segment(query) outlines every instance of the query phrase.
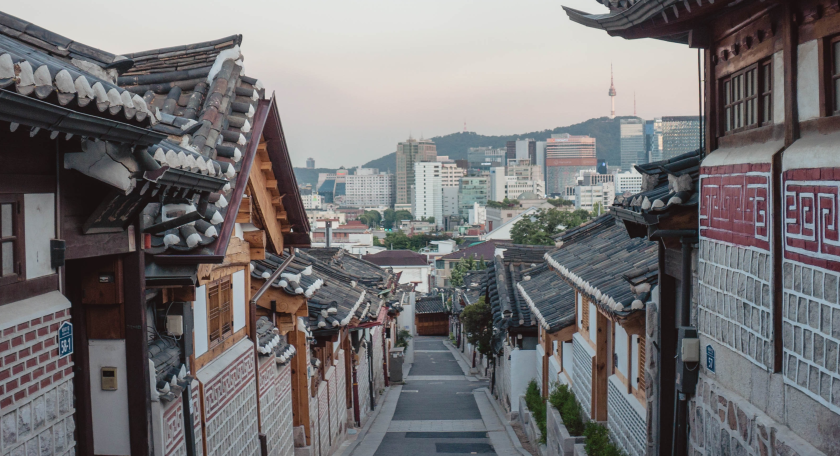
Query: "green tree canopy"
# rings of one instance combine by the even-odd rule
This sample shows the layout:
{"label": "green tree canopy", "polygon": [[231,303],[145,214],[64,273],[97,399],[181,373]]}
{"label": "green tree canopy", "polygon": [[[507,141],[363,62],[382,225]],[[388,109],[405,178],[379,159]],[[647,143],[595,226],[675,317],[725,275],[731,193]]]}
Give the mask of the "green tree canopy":
{"label": "green tree canopy", "polygon": [[561,198],[551,199],[553,198],[548,198],[546,201],[556,207],[564,207],[573,206],[575,205],[574,201],[568,200]]}
{"label": "green tree canopy", "polygon": [[371,228],[377,227],[381,224],[382,220],[381,214],[378,211],[373,210],[369,211],[365,211],[362,215],[358,217],[358,220],[365,224]]}
{"label": "green tree canopy", "polygon": [[579,226],[592,218],[589,212],[581,209],[572,212],[553,209],[541,209],[532,215],[523,217],[515,223],[511,230],[511,237],[514,243],[532,245],[554,245],[553,236],[566,230]]}
{"label": "green tree canopy", "polygon": [[515,199],[512,200],[505,197],[503,201],[500,202],[496,201],[488,200],[486,204],[487,207],[496,208],[508,208],[515,207],[519,205],[519,201]]}
{"label": "green tree canopy", "polygon": [[451,270],[450,277],[450,282],[452,286],[461,286],[464,284],[463,279],[464,274],[469,271],[482,270],[487,268],[486,264],[483,258],[479,260],[475,258],[475,254],[468,257],[462,257]]}
{"label": "green tree canopy", "polygon": [[396,211],[392,209],[386,209],[384,212],[384,216],[381,221],[383,228],[388,229],[393,229],[397,228],[401,220],[409,220],[414,219],[410,212],[406,210],[402,210]]}
{"label": "green tree canopy", "polygon": [[490,305],[485,302],[484,295],[477,302],[466,306],[460,315],[460,319],[463,323],[467,341],[475,346],[479,352],[487,356],[492,353],[493,318]]}
{"label": "green tree canopy", "polygon": [[446,240],[451,239],[451,236],[446,234],[417,234],[410,236],[399,230],[398,231],[388,232],[382,242],[386,248],[394,250],[409,250],[418,251],[429,244],[433,241]]}

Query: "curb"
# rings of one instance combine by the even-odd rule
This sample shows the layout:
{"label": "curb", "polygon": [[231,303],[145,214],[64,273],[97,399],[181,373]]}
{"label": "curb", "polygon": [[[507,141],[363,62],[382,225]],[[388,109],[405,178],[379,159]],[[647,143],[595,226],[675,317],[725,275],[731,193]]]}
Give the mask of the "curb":
{"label": "curb", "polygon": [[[365,424],[356,436],[355,440],[342,450],[334,452],[331,456],[351,456],[360,443],[362,442],[381,411],[383,407],[380,405],[368,418]],[[384,403],[388,396],[388,395],[395,389],[391,386],[385,388],[385,392],[381,396],[380,404],[384,404]]]}
{"label": "curb", "polygon": [[523,456],[533,456],[523,448],[519,439],[509,422],[506,418],[504,412],[493,396],[491,394],[488,388],[484,388],[484,391],[493,407],[500,421],[504,426],[509,438],[513,444],[514,448]]}

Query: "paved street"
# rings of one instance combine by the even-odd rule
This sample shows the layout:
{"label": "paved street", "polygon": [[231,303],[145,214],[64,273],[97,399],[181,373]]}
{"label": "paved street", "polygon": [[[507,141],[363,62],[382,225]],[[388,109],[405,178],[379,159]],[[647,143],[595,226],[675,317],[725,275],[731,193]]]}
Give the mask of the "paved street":
{"label": "paved street", "polygon": [[444,342],[445,337],[418,337],[414,340],[415,359],[404,385],[393,386],[374,421],[350,455],[355,456],[448,456],[478,454],[518,455],[523,454],[515,447],[509,427],[505,427],[489,398],[487,390],[489,384],[470,375],[466,364],[453,353]]}

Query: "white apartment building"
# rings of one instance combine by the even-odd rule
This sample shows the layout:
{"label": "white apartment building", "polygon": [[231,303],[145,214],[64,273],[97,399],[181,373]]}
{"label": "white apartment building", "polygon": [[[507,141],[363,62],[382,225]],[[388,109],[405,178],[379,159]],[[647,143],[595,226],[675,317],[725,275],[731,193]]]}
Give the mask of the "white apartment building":
{"label": "white apartment building", "polygon": [[630,171],[615,173],[615,191],[618,195],[628,191],[632,194],[640,193],[641,189],[643,176],[633,167],[631,167]]}
{"label": "white apartment building", "polygon": [[[466,170],[457,166],[455,163],[450,161],[451,162],[441,162],[441,184],[443,188],[452,187],[459,187],[460,182],[460,178],[466,174]],[[438,157],[439,159],[444,157]]]}
{"label": "white apartment building", "polygon": [[346,194],[344,203],[348,206],[361,207],[376,206],[391,206],[394,202],[395,175],[382,172],[381,174],[377,169],[365,168],[357,168],[356,174],[346,176]]}
{"label": "white apartment building", "polygon": [[305,210],[322,209],[323,198],[320,194],[312,193],[308,195],[301,195],[302,200],[303,204]]}
{"label": "white apartment building", "polygon": [[602,212],[607,210],[607,207],[612,206],[615,199],[615,182],[602,182],[602,183],[590,185],[580,185],[575,188],[575,209],[583,209],[589,211],[593,210],[596,203],[600,203]]}
{"label": "white apartment building", "polygon": [[416,219],[421,219],[427,217],[434,217],[435,225],[442,226],[443,222],[443,197],[441,173],[442,165],[440,162],[418,162],[414,164],[414,196],[414,210],[413,214]]}
{"label": "white apartment building", "polygon": [[491,201],[497,201],[501,202],[506,196],[506,191],[505,191],[507,180],[506,170],[505,167],[494,167],[489,169],[488,181],[489,185],[489,191],[487,199]]}

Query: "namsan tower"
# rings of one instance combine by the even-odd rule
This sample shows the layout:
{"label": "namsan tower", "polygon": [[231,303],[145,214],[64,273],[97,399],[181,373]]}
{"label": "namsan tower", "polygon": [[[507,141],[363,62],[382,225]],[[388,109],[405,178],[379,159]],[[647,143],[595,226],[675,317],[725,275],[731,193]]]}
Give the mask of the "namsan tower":
{"label": "namsan tower", "polygon": [[615,109],[615,104],[616,90],[614,86],[613,68],[611,63],[611,85],[609,91],[609,95],[611,99],[611,113],[609,118],[613,120],[616,116]]}

